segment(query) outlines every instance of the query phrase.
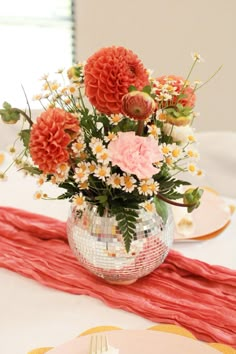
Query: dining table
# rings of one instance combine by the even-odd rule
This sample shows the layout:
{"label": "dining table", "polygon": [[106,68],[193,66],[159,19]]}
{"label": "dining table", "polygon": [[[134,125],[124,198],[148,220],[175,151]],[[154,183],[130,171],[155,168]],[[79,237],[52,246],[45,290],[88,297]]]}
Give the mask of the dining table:
{"label": "dining table", "polygon": [[[3,267],[0,270],[0,354],[25,354],[34,348],[45,346],[50,347],[55,347],[77,336],[86,329],[98,326],[115,326],[125,329],[145,329],[156,324],[156,323],[140,315],[126,311],[121,308],[112,308],[100,299],[85,295],[77,295],[46,286],[29,277],[26,277]],[[66,200],[35,200],[34,194],[38,187],[34,178],[30,176],[25,176],[13,167],[8,172],[7,180],[0,182],[0,206],[19,209],[47,216],[63,221],[67,220],[70,203]],[[230,222],[217,236],[206,239],[198,239],[174,242],[172,248],[187,257],[211,264],[226,267],[236,271],[236,213],[232,213]],[[236,204],[236,198],[222,195],[222,199],[233,209]],[[48,186],[47,192],[53,195],[56,191],[53,186]],[[6,163],[11,160],[6,153],[7,159]]]}

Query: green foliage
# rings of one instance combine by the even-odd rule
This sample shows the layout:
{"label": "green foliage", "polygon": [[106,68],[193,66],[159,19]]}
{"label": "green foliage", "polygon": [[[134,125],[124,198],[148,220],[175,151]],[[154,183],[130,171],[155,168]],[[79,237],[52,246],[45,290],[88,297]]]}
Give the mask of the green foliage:
{"label": "green foliage", "polygon": [[29,148],[30,134],[30,129],[23,129],[25,130],[21,130],[19,134],[20,138],[23,142],[24,147],[27,149]]}
{"label": "green foliage", "polygon": [[136,233],[136,225],[138,218],[138,213],[136,209],[132,208],[131,209],[129,204],[129,208],[120,206],[121,207],[114,208],[114,205],[111,210],[117,221],[120,231],[121,231],[124,242],[127,253],[130,251],[130,246],[133,239]]}
{"label": "green foliage", "polygon": [[154,202],[156,210],[158,214],[162,219],[164,223],[165,224],[167,220],[168,216],[168,211],[167,204],[156,196],[154,196]]}
{"label": "green foliage", "polygon": [[187,208],[187,209],[189,213],[193,211],[195,209],[200,205],[200,200],[203,193],[203,190],[199,188],[190,188],[186,190],[183,197],[183,201],[184,203],[189,205]]}
{"label": "green foliage", "polygon": [[0,110],[0,115],[2,119],[3,122],[9,124],[15,124],[20,118],[20,114],[17,109],[13,108],[12,107],[8,102],[4,102],[3,105],[3,109]]}

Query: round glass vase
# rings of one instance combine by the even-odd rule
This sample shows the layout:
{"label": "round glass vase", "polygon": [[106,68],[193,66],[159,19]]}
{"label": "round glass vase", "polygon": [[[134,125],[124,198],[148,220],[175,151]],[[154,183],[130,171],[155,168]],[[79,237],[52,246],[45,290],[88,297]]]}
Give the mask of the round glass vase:
{"label": "round glass vase", "polygon": [[156,211],[150,212],[140,207],[138,212],[139,216],[136,225],[135,234],[131,243],[129,253],[126,252],[125,245],[115,217],[103,216],[99,216],[96,206],[87,205],[89,206],[83,211],[82,216],[77,213],[75,208],[71,207],[67,223],[67,231],[69,244],[73,252],[80,264],[94,274],[108,282],[114,284],[129,284],[134,283],[137,279],[150,273],[162,263],[166,257],[173,242],[174,230],[174,221],[172,211],[168,205],[168,215],[165,221],[162,218]]}

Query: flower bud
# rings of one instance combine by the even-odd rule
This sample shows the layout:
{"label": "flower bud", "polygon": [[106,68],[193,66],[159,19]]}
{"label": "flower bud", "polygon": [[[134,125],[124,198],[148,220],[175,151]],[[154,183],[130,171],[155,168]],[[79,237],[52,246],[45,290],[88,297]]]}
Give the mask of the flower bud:
{"label": "flower bud", "polygon": [[139,120],[144,120],[150,116],[155,110],[156,108],[156,104],[152,97],[147,93],[146,92],[136,91],[132,91],[123,96],[122,101],[122,113],[127,116],[134,119]]}
{"label": "flower bud", "polygon": [[185,126],[191,123],[193,117],[192,114],[190,114],[187,116],[183,116],[175,117],[169,114],[162,113],[159,115],[159,119],[176,126]]}
{"label": "flower bud", "polygon": [[20,114],[16,109],[12,108],[10,104],[6,102],[4,102],[3,105],[3,109],[0,110],[0,115],[3,122],[7,124],[13,124],[17,123],[17,122],[20,118]]}

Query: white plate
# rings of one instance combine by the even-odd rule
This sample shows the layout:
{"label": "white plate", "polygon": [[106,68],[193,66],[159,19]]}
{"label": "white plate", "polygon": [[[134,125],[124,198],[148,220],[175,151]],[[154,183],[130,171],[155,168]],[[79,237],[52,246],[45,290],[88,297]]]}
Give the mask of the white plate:
{"label": "white plate", "polygon": [[[108,341],[111,346],[119,349],[119,354],[182,354],[186,353],[191,354],[219,354],[219,351],[202,342],[175,334],[155,331],[151,330],[115,330],[113,331],[98,333],[98,335],[107,334]],[[88,335],[79,337],[57,347],[49,351],[50,354],[88,354],[90,339],[91,335]]]}
{"label": "white plate", "polygon": [[222,197],[216,193],[209,190],[205,189],[202,197],[200,206],[191,213],[190,214],[185,210],[180,207],[174,207],[174,212],[177,231],[176,229],[175,240],[194,239],[203,237],[207,236],[212,237],[219,233],[229,222],[231,218],[230,208]]}

